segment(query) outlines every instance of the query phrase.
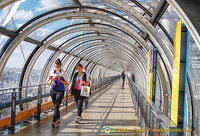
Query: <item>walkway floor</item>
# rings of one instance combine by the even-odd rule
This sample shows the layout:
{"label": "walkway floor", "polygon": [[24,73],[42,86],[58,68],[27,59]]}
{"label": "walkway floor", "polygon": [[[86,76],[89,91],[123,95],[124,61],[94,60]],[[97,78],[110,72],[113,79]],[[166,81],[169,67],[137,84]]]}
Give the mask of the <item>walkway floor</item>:
{"label": "walkway floor", "polygon": [[[15,135],[20,136],[18,135],[25,136],[80,136],[84,136],[107,135],[113,135],[134,136],[142,134],[140,133],[136,133],[129,130],[137,129],[141,129],[137,124],[137,118],[136,118],[130,91],[128,85],[125,85],[125,89],[121,89],[121,81],[119,81],[110,87],[93,96],[89,101],[89,107],[82,112],[83,119],[80,124],[75,124],[74,119],[76,116],[76,110],[75,106],[69,110],[63,110],[61,113],[61,124],[53,128],[51,127],[52,117],[53,116],[49,116],[34,124],[30,124],[15,134]],[[110,134],[106,134],[104,131],[104,127],[109,127],[112,129]]]}

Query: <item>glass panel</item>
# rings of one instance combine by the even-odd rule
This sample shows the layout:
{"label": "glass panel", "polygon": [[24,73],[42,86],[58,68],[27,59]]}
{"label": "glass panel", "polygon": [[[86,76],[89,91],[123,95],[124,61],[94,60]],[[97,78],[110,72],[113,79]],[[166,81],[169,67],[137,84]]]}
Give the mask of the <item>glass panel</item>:
{"label": "glass panel", "polygon": [[[67,48],[65,51],[69,52],[70,51],[76,46],[80,44],[79,42]],[[88,40],[84,40],[86,41],[81,41],[81,43],[83,43]]]}
{"label": "glass panel", "polygon": [[136,0],[147,9],[153,14],[155,10],[156,9],[158,4],[160,0]]}
{"label": "glass panel", "polygon": [[[162,98],[162,93],[164,92],[160,92],[164,90],[161,89],[161,81],[158,76],[157,74],[156,76],[156,98],[155,96],[156,100],[156,103],[157,107],[161,108]],[[158,73],[158,72],[157,71],[157,73]]]}
{"label": "glass panel", "polygon": [[[107,10],[122,16],[127,19],[131,21],[131,22],[135,24],[139,27],[141,26],[138,24],[133,20],[129,18],[128,18],[127,14],[116,8],[100,0],[80,0],[81,4],[85,6],[89,6],[96,7]],[[123,20],[118,17],[111,14],[109,14],[105,12],[97,10],[93,10],[87,9],[86,11],[92,12],[96,12],[95,13],[104,15],[109,16],[126,24],[133,28],[135,31],[139,32],[139,30],[133,26],[131,25],[127,22]]]}
{"label": "glass panel", "polygon": [[[187,87],[187,92],[186,97],[187,95],[186,104],[186,116],[185,114],[186,118],[185,121],[186,119],[185,124],[186,128],[184,129],[192,129],[192,117],[193,119],[192,114],[192,109],[191,96],[189,90],[189,86],[187,83],[186,89]],[[187,132],[186,135],[187,136],[191,136],[191,132]]]}
{"label": "glass panel", "polygon": [[169,5],[167,9],[163,15],[159,22],[160,22],[169,34],[170,35],[173,40],[174,38],[174,28],[175,24],[181,19],[179,17],[171,6]]}
{"label": "glass panel", "polygon": [[[74,57],[74,58],[70,64],[70,65],[67,71],[68,75],[68,81],[70,82],[72,75],[73,74],[75,73],[73,73],[72,73],[74,69],[75,69],[76,64],[79,62],[80,58],[78,58]],[[75,72],[76,72],[76,70],[74,71]]]}
{"label": "glass panel", "polygon": [[[41,41],[42,40],[47,36],[53,32],[59,29],[72,24],[73,23],[78,23],[81,21],[73,21],[65,19],[60,19],[62,20],[58,20],[47,24],[48,25],[43,26],[36,30],[32,33],[30,35],[31,38]],[[72,27],[68,28],[69,29]]]}
{"label": "glass panel", "polygon": [[22,70],[24,65],[30,54],[36,46],[27,42],[22,42],[15,50],[10,57],[4,69],[1,79],[0,84],[0,88],[8,88],[17,87],[19,86],[19,82]]}
{"label": "glass panel", "polygon": [[194,104],[193,104],[195,111],[195,122],[194,126],[197,130],[197,135],[199,135],[200,129],[200,90],[199,92],[200,88],[200,52],[199,45],[196,44],[191,35],[189,35],[189,46],[188,63],[188,70],[191,75],[190,77],[191,81],[191,85],[194,97]]}
{"label": "glass panel", "polygon": [[[167,45],[169,45],[170,50],[173,51],[173,46],[168,38],[161,28],[160,29],[159,25],[157,25],[156,28],[162,37],[163,37],[164,41],[162,41],[167,43]],[[172,35],[171,34],[171,36],[172,36]]]}
{"label": "glass panel", "polygon": [[0,34],[0,51],[4,45],[9,38],[10,37],[5,36]]}
{"label": "glass panel", "polygon": [[67,56],[68,58],[66,59],[68,59],[64,65],[63,63],[63,68],[66,72],[68,70],[66,69],[70,66],[69,65],[73,59],[75,57],[73,56]]}
{"label": "glass panel", "polygon": [[[67,55],[66,57],[67,57],[66,63],[63,63],[63,68],[66,72],[67,70],[67,68],[69,64],[74,57],[72,56]],[[69,57],[70,57],[70,58],[69,59]]]}
{"label": "glass panel", "polygon": [[[61,45],[62,44],[73,37],[74,37],[81,34],[83,32],[75,32],[77,33],[73,33],[65,36],[55,41],[52,45],[55,47],[60,47]],[[61,47],[68,46],[68,44],[66,43]],[[69,44],[71,42],[70,40]],[[78,38],[80,38],[79,36]],[[73,40],[74,40],[74,39],[73,38]]]}
{"label": "glass panel", "polygon": [[13,30],[16,30],[25,23],[29,20],[45,12],[49,11],[53,9],[69,6],[73,6],[74,4],[73,0],[21,0],[10,5],[1,10],[0,11],[0,25]]}
{"label": "glass panel", "polygon": [[94,64],[92,61],[87,67],[87,70],[90,74],[91,69],[93,68]]}
{"label": "glass panel", "polygon": [[51,54],[52,56],[53,51],[46,49],[40,56],[37,60],[33,67],[33,68],[30,75],[28,85],[38,85],[40,81],[41,71],[42,73],[43,68],[46,63],[46,62],[50,56]]}
{"label": "glass panel", "polygon": [[141,14],[142,14],[146,13],[139,7],[135,4],[129,0],[121,0],[124,2],[135,9],[136,10]]}

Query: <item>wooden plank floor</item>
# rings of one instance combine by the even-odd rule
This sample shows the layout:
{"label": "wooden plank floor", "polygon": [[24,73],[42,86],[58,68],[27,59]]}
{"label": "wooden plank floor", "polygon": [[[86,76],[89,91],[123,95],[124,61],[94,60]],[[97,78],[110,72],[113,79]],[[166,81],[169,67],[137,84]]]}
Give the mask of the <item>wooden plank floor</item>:
{"label": "wooden plank floor", "polygon": [[[121,80],[110,87],[93,96],[93,97],[89,99],[89,104],[88,108],[84,109],[83,114],[82,113],[83,118],[80,124],[75,124],[74,120],[76,116],[76,109],[74,105],[70,110],[63,110],[61,113],[61,125],[51,128],[52,116],[47,116],[49,117],[44,118],[39,122],[38,122],[26,126],[14,135],[18,136],[75,136],[85,136],[106,135],[114,135],[133,136],[137,136],[142,134],[140,133],[136,133],[129,130],[136,129],[140,129],[137,123],[137,119],[135,115],[135,112],[133,108],[133,102],[132,102],[130,90],[127,84],[125,85],[125,89],[121,89]],[[103,131],[105,127],[111,127],[111,133],[107,134]]]}

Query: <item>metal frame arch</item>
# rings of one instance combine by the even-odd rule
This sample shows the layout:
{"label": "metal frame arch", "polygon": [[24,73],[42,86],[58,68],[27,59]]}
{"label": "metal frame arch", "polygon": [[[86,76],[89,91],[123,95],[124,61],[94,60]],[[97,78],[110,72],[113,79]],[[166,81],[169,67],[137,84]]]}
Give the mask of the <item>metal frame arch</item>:
{"label": "metal frame arch", "polygon": [[[69,64],[68,64],[66,69],[65,70],[67,75],[68,75],[67,71],[68,71],[70,67],[73,62],[74,61],[78,58],[77,57],[73,57]],[[65,61],[61,62],[65,65],[66,65],[67,61]],[[72,57],[72,56],[69,55],[69,57]]]}
{"label": "metal frame arch", "polygon": [[1,0],[0,5],[0,9],[1,9],[15,2],[16,2],[20,0],[15,1],[17,0]]}
{"label": "metal frame arch", "polygon": [[[171,50],[171,56],[173,56],[172,51],[172,47],[170,48],[169,46],[163,46],[166,45],[168,44],[166,43],[165,43],[163,39],[152,24],[144,17],[133,8],[127,4],[122,1],[114,0],[102,0],[105,2],[122,11],[128,15],[130,17],[143,26],[143,27],[152,38],[153,36],[153,40],[156,42],[157,42],[164,47],[167,47],[170,52]],[[160,41],[162,42],[159,42]]]}
{"label": "metal frame arch", "polygon": [[[144,73],[144,75],[147,75],[146,65],[141,63],[141,61],[138,61],[134,59],[131,61],[134,62],[138,66],[138,68],[140,68],[142,70],[142,73]],[[103,58],[106,58],[106,56],[102,56],[102,57],[97,57],[98,58],[97,60],[95,60],[97,62],[101,61]],[[100,59],[98,60],[98,59]],[[94,54],[95,55],[95,54]],[[144,76],[145,77],[145,76]],[[145,81],[146,82],[146,81]]]}
{"label": "metal frame arch", "polygon": [[[93,53],[93,51],[97,51],[96,49],[93,48],[91,50],[89,49],[89,50],[87,50],[84,52],[85,55],[83,57],[86,57],[86,54],[88,56],[90,55],[90,56],[96,53]],[[130,53],[128,53],[127,55],[122,55],[127,57],[128,54],[128,57],[130,58],[130,60],[137,58],[137,60],[141,60],[137,58],[137,56],[134,57]],[[113,48],[115,51],[113,52],[112,51],[109,51],[112,52],[112,54],[114,54],[116,56],[116,54],[113,53],[118,52],[118,50],[115,50],[115,48]],[[123,50],[122,54],[124,54],[126,51],[122,49],[121,50]],[[98,48],[98,45],[97,48]],[[111,45],[110,46],[111,46]],[[121,52],[121,51],[120,51]],[[117,58],[117,57],[116,58]],[[94,60],[94,59],[93,60]]]}
{"label": "metal frame arch", "polygon": [[[49,73],[47,72],[51,67],[52,64],[49,64],[49,67],[48,68],[44,68],[47,71],[43,72],[44,73],[42,77],[46,77],[47,74],[46,73]],[[49,60],[52,60],[52,63],[53,63],[53,59],[51,58]],[[47,63],[50,63],[48,60]],[[44,81],[42,81],[43,83]],[[73,54],[73,53],[70,53]],[[45,78],[42,78],[45,79]],[[94,43],[93,43],[94,44]],[[85,46],[84,47],[85,47]],[[55,54],[55,53],[54,53]],[[78,53],[79,54],[79,53]],[[77,55],[76,55],[77,56]],[[56,58],[55,58],[56,59]],[[46,74],[46,75],[45,74]]]}
{"label": "metal frame arch", "polygon": [[[33,27],[30,31],[32,30],[33,32]],[[58,18],[55,19],[58,20]],[[47,22],[44,23],[47,24]],[[84,12],[84,14],[85,14],[85,13]],[[99,16],[99,15],[98,14],[98,16]],[[40,23],[40,25],[41,25],[41,24]],[[35,29],[36,29],[36,28],[35,27]],[[27,29],[27,31],[28,31],[28,30]],[[23,38],[24,38],[24,37],[23,36]]]}
{"label": "metal frame arch", "polygon": [[[124,57],[128,59],[129,57],[130,61],[132,56],[129,56],[129,54],[125,55],[120,55],[116,57],[115,51],[113,51],[105,49],[101,50],[103,49],[97,47],[97,48],[89,50],[86,50],[84,53],[84,57],[88,59],[92,59],[92,60],[96,57],[91,57],[94,56],[98,56],[98,54],[102,55],[102,53],[106,52],[110,52],[108,53],[111,54],[115,57],[114,58],[118,59],[118,57]],[[119,50],[118,52],[124,53],[124,51]],[[104,54],[103,54],[104,56],[106,55]],[[104,52],[99,52],[102,51]],[[89,52],[91,53],[88,53]]]}
{"label": "metal frame arch", "polygon": [[[74,30],[85,31],[98,31],[102,32],[101,31],[106,33],[104,34],[108,34],[110,36],[111,34],[111,36],[119,38],[125,41],[127,41],[127,44],[129,44],[130,46],[134,46],[130,44],[132,43],[128,43],[129,42],[129,39],[124,38],[124,37],[119,34],[118,34],[113,31],[108,31],[102,27],[103,28],[99,27],[91,27],[93,28],[89,27],[83,27],[85,28],[81,27],[76,27],[78,28],[74,28]],[[69,30],[68,30],[66,31],[71,31]],[[69,40],[68,40],[66,41],[71,41]],[[51,60],[51,58],[48,59]],[[61,35],[63,35],[62,33]],[[44,73],[46,73],[45,71]]]}
{"label": "metal frame arch", "polygon": [[74,42],[72,42],[66,46],[64,46],[61,50],[60,48],[60,52],[64,51],[69,47],[72,45],[74,45],[76,42],[83,41],[86,39],[87,40],[88,39],[92,40],[95,39],[100,40],[98,39],[102,40],[106,40],[118,43],[123,45],[124,43],[121,41],[115,39],[115,40],[108,38],[110,37],[102,36],[87,36],[89,37],[84,37],[79,39]]}
{"label": "metal frame arch", "polygon": [[[101,42],[94,42],[96,43],[92,43],[84,45],[84,47],[76,48],[76,50],[74,50],[70,53],[73,54],[80,54],[84,51],[89,49],[93,49],[100,48],[105,49],[103,48],[112,49],[107,46],[109,46],[113,48],[118,48],[118,46],[121,47],[119,46],[123,46],[118,44],[117,46],[113,46],[109,43],[106,42],[102,44]],[[125,49],[126,51],[130,51],[131,50]]]}
{"label": "metal frame arch", "polygon": [[[98,63],[99,62],[105,61],[102,63],[106,63],[106,65],[109,65],[111,61],[112,62],[117,60],[119,62],[115,64],[118,64],[112,67],[112,69],[113,67],[116,71],[118,67],[121,69],[125,69],[123,68],[119,65],[124,64],[122,65],[126,67],[127,70],[129,65],[133,65],[133,62],[129,62],[129,63],[126,61],[128,60],[123,57],[118,57],[117,59],[113,59],[105,57],[100,57],[102,58],[99,57]],[[101,56],[102,55],[97,54],[97,56]],[[129,59],[128,61],[130,61]]]}
{"label": "metal frame arch", "polygon": [[[146,66],[147,65],[145,61],[140,62],[142,61],[137,61],[139,62],[144,66]],[[132,52],[131,51],[129,55],[133,58],[134,58],[136,57],[132,56]],[[86,53],[84,54],[90,54],[88,53],[89,51]],[[143,58],[142,58],[138,60],[143,60]],[[134,55],[137,56],[139,54]],[[121,50],[123,50],[122,48]],[[124,52],[126,52],[125,50]],[[84,55],[83,57],[85,57]],[[109,44],[110,44],[110,43],[109,42]],[[145,72],[146,74],[146,71]]]}
{"label": "metal frame arch", "polygon": [[[105,60],[106,59],[114,61],[116,59],[110,59],[106,57],[108,56],[101,56],[101,54],[100,54],[95,55],[94,53],[93,57],[94,55],[97,59],[95,60],[98,62],[104,61],[104,63],[106,63]],[[138,61],[134,60],[131,60],[130,58],[128,59],[129,63],[126,64],[127,66],[132,65],[132,66],[136,65],[142,65],[139,63],[140,64],[135,63]],[[120,57],[119,56],[117,60],[119,61],[122,60],[125,62],[127,61],[127,59],[121,56]],[[142,67],[143,66],[141,66],[141,67]]]}
{"label": "metal frame arch", "polygon": [[[111,60],[112,61],[116,59],[110,59],[105,56],[102,56],[98,55],[101,57],[97,57],[97,59],[95,61],[99,62],[104,60],[105,62],[105,58],[107,60]],[[134,65],[132,66],[137,65],[138,66],[137,62],[136,64],[135,61],[136,60],[132,60],[130,64]],[[127,59],[124,60],[124,58],[122,58],[123,60],[122,61],[125,61]],[[121,60],[122,59],[118,59],[120,62]],[[121,58],[121,57],[120,56],[120,58]],[[128,64],[129,64],[129,63],[128,62]],[[109,68],[109,67],[108,66],[108,68]],[[143,71],[143,73],[144,73],[144,72]]]}
{"label": "metal frame arch", "polygon": [[174,9],[179,16],[184,22],[187,27],[191,33],[190,33],[192,36],[194,40],[199,48],[200,50],[200,36],[198,32],[190,20],[186,14],[176,1],[172,0],[166,0]]}
{"label": "metal frame arch", "polygon": [[122,39],[128,43],[129,45],[133,45],[134,48],[134,44],[130,43],[131,39],[127,37],[123,37],[126,35],[121,34],[111,30],[109,30],[103,27],[78,27],[80,28],[76,28],[80,30],[78,31],[97,31],[101,33],[99,34],[108,34],[109,36],[113,36],[115,38],[116,37]]}
{"label": "metal frame arch", "polygon": [[[84,43],[84,44],[89,42],[90,45],[90,42],[97,41],[95,40],[89,40]],[[66,60],[67,63],[68,59],[69,58],[64,58],[63,62],[64,60],[64,64]],[[90,61],[93,65],[95,62],[92,62]],[[86,60],[88,61],[90,60]],[[71,54],[70,53],[70,55],[71,55]]]}
{"label": "metal frame arch", "polygon": [[[73,53],[77,53],[77,51],[81,50],[79,49],[84,49],[86,47],[90,45],[92,46],[101,45],[106,45],[106,44],[110,45],[111,43],[106,41],[102,43],[103,42],[94,42],[97,40],[92,40],[92,42],[91,43],[86,41],[86,42],[83,44],[78,44],[78,45],[73,48],[75,49],[71,49],[70,52],[70,53],[75,54]],[[116,43],[116,45],[121,46],[123,47],[121,48],[126,48],[126,50],[132,52],[133,54],[132,50],[127,47],[123,46],[120,44]],[[85,43],[89,43],[87,44],[85,44]],[[78,46],[82,45],[81,46],[81,47]]]}
{"label": "metal frame arch", "polygon": [[[130,35],[134,35],[134,36],[137,40],[140,45],[147,45],[144,40],[136,33],[135,32],[135,31],[131,29],[130,30],[128,26],[124,24],[118,24],[119,22],[115,21],[114,20],[114,19],[109,18],[106,16],[99,15],[91,13],[89,13],[83,12],[85,13],[80,12],[77,12],[73,13],[68,13],[55,15],[46,19],[41,20],[38,22],[37,22],[28,28],[26,29],[13,40],[8,48],[6,49],[1,58],[1,60],[2,66],[1,64],[0,69],[3,69],[6,63],[6,62],[10,55],[14,50],[19,43],[26,38],[28,34],[29,34],[38,28],[46,24],[47,24],[52,21],[57,20],[68,17],[73,16],[79,16],[97,18],[106,22],[111,22],[109,23],[114,24],[118,27],[123,28],[128,31],[131,31]],[[4,55],[7,54],[6,56]],[[2,73],[1,70],[0,72]],[[116,25],[117,23],[118,25]],[[147,47],[149,46],[145,46]],[[67,16],[68,15],[70,16]]]}
{"label": "metal frame arch", "polygon": [[109,48],[107,47],[111,46],[115,48],[121,48],[125,49],[125,50],[130,52],[133,53],[132,50],[131,50],[127,47],[126,47],[122,44],[120,44],[116,42],[113,42],[117,44],[113,45],[109,42],[105,41],[106,42],[101,43],[103,42],[93,42],[86,44],[85,44],[80,47],[77,46],[75,49],[68,53],[74,54],[81,53],[82,50],[84,49],[84,50],[88,48],[100,47],[105,48]]}
{"label": "metal frame arch", "polygon": [[[129,55],[133,58],[137,57],[138,59],[139,57],[139,60],[142,60],[143,65],[147,65],[147,61],[145,61],[144,57],[143,57],[136,53],[132,51],[127,49],[128,50],[125,50],[123,49],[125,48],[121,48],[120,50],[124,50],[125,51],[124,52],[128,51]],[[116,47],[112,45],[114,44],[112,44],[108,42],[109,43],[105,42],[104,45],[107,44],[109,48],[109,46],[110,46],[114,47],[114,50],[115,48]],[[119,43],[115,43],[117,46],[120,46],[122,45],[117,45]],[[98,44],[98,42],[96,43],[92,43],[94,44]],[[117,52],[118,50],[115,51]],[[134,53],[134,57],[133,55]],[[100,43],[99,42],[99,44],[100,44]],[[122,46],[122,47],[123,47],[124,46]],[[140,57],[141,57],[142,58],[140,58]],[[116,48],[117,49],[117,47]]]}
{"label": "metal frame arch", "polygon": [[[110,51],[106,50],[100,50],[103,51],[103,52],[99,52],[99,50],[93,49],[92,51],[88,50],[89,51],[84,51],[86,52],[84,53],[88,55],[85,55],[83,56],[88,59],[100,58],[101,55],[102,57],[102,53],[104,54],[104,57],[106,53],[108,56],[105,56],[107,57],[113,55],[113,52],[109,50]],[[117,59],[116,60],[119,58],[123,58],[123,60],[129,60],[130,62],[128,63],[132,63],[132,61],[130,61],[135,59],[130,59],[132,58],[128,55],[123,55],[125,56],[119,56],[117,57],[113,56]],[[122,50],[118,51],[122,53],[124,53],[120,51]],[[90,52],[89,56],[88,53],[90,51]]]}
{"label": "metal frame arch", "polygon": [[95,67],[93,66],[97,64],[94,63],[90,63],[87,67],[88,70],[87,70],[90,75],[92,74],[90,74],[93,69],[91,68]]}
{"label": "metal frame arch", "polygon": [[[137,61],[143,63],[143,65],[147,65],[145,61],[140,61],[144,59],[139,57],[142,57],[137,55],[139,54],[134,54],[134,55],[133,57],[133,52],[130,51],[129,53],[129,50],[126,50],[122,48],[119,50],[123,50],[124,53],[122,54],[127,53],[129,54],[123,55],[124,56],[128,55],[130,58],[130,59],[134,59],[137,58]],[[111,48],[115,50],[115,52],[116,52],[120,51],[116,49],[118,48],[114,46],[110,43],[104,43],[107,44],[112,47],[114,48]],[[85,54],[89,55],[91,52],[89,49]],[[96,49],[94,48],[90,48],[94,50]],[[98,48],[98,47],[99,46],[95,47]],[[82,56],[85,57],[87,56]]]}
{"label": "metal frame arch", "polygon": [[[139,63],[140,64],[133,62],[134,64],[134,66],[136,66],[140,72],[142,76],[140,84],[143,86],[146,86],[146,68],[145,70],[144,65],[142,65]],[[99,62],[105,58],[105,59],[108,57],[104,56],[101,56],[101,58],[98,58],[100,59],[96,61]],[[139,79],[138,81],[140,81]]]}
{"label": "metal frame arch", "polygon": [[96,65],[95,63],[92,63],[90,64],[94,66],[92,67],[91,72],[88,67],[89,74],[90,72],[90,75],[92,71]]}
{"label": "metal frame arch", "polygon": [[[51,58],[51,62],[49,62],[49,66],[53,64],[52,63],[59,54],[59,53],[64,51],[69,47],[71,47],[71,45],[75,45],[74,44],[85,40],[86,38],[86,40],[91,39],[89,40],[93,39],[97,39],[100,40],[98,39],[110,40],[114,40],[109,38],[110,37],[100,36],[89,36],[87,37],[83,37],[78,39],[74,41],[73,41],[66,46],[65,46],[54,54],[55,55]],[[115,41],[112,42],[115,42],[119,40],[120,39],[117,40],[116,38]],[[123,44],[125,43],[122,43],[120,40],[119,43]],[[45,73],[47,73],[46,71]],[[46,77],[45,75],[44,77]]]}
{"label": "metal frame arch", "polygon": [[94,75],[92,73],[97,65],[95,64],[94,64],[91,69],[90,72],[91,77],[94,79]]}
{"label": "metal frame arch", "polygon": [[[85,28],[78,29],[80,28],[75,28],[65,31],[61,33],[60,33],[51,39],[46,43],[45,42],[44,46],[48,46],[55,41],[61,37],[65,35],[70,34],[74,32],[76,32],[86,30],[86,31],[90,29],[92,29],[88,27],[88,28],[83,29]],[[39,50],[37,50],[41,52],[40,53],[40,54],[35,54],[32,59],[31,62],[34,58],[34,61],[32,63],[37,60],[37,59],[41,53],[43,52],[45,48],[42,48],[41,51]],[[27,68],[28,70],[32,70],[31,69],[29,66],[29,64]],[[113,32],[112,34],[116,35],[117,34]],[[98,29],[102,29],[104,28],[100,28]],[[110,32],[111,34],[111,31]]]}
{"label": "metal frame arch", "polygon": [[[69,58],[73,56],[74,55],[69,54],[69,56],[65,57],[63,61],[63,63],[65,66]],[[90,64],[98,65],[100,65],[94,62],[92,62],[88,60],[85,60],[90,62]],[[67,70],[67,69],[66,68],[66,70]]]}
{"label": "metal frame arch", "polygon": [[168,73],[172,74],[172,69],[173,55],[171,50],[170,49],[159,34],[150,22],[147,20],[133,8],[128,5],[125,3],[121,1],[115,0],[102,0],[105,2],[121,10],[127,14],[129,16],[138,22],[143,27],[156,43],[159,48],[160,51],[162,56],[166,56],[164,58],[166,62],[168,67],[167,67],[170,72]]}
{"label": "metal frame arch", "polygon": [[[46,16],[53,14],[55,14],[57,12],[64,11],[64,12],[69,10],[73,10],[71,9],[76,10],[72,12],[76,12],[79,7],[80,6],[72,6],[70,7],[65,7],[56,9],[49,11],[48,11],[37,16],[27,22],[16,31],[16,33],[20,32],[21,31],[29,25],[35,21],[45,17]],[[130,24],[136,28],[140,31],[142,32],[139,27],[134,24],[130,21],[122,16],[108,10],[103,9],[95,7],[87,6],[82,6],[82,8],[88,9],[99,10],[109,14],[111,14],[115,16],[120,18],[122,20],[128,23],[129,24]]]}
{"label": "metal frame arch", "polygon": [[[47,36],[42,40],[42,42],[47,41],[47,39],[59,32],[60,32],[71,27],[77,26],[91,24],[89,23],[76,23],[78,24],[74,24],[63,27],[53,32]],[[96,25],[100,25],[106,27],[104,26],[109,27],[110,27],[112,31],[113,28],[113,32],[115,30],[120,31],[125,34],[129,37],[132,38],[135,42],[134,36],[133,38],[130,34],[123,30],[119,28],[109,24],[99,23],[93,22],[92,24]],[[80,35],[86,35],[84,34],[86,33],[82,34]],[[77,38],[75,37],[77,36],[73,37],[73,38]],[[72,39],[71,37],[69,40]]]}
{"label": "metal frame arch", "polygon": [[[111,57],[116,58],[117,61],[117,59],[113,53],[114,52],[111,52],[107,50],[101,50],[102,52],[99,52],[99,50],[94,49],[92,50],[93,51],[89,50],[86,52],[83,53],[88,54],[86,53],[90,51],[91,53],[89,54],[93,54],[91,55],[95,56],[101,55],[102,57],[102,53],[103,53],[105,57],[106,54],[106,57]],[[92,59],[91,56],[86,59]],[[96,52],[100,53],[101,54],[97,54]],[[86,58],[86,54],[84,57]],[[96,55],[94,54],[96,53]],[[128,57],[127,58],[128,60]]]}

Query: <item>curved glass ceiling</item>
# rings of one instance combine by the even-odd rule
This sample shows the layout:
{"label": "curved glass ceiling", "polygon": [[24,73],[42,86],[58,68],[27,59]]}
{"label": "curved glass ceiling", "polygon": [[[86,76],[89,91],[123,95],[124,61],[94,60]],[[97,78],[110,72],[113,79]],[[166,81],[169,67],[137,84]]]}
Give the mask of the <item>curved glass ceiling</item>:
{"label": "curved glass ceiling", "polygon": [[[90,65],[89,69],[94,68],[101,72],[100,67],[105,67],[102,71],[110,68],[113,70],[119,71],[124,69],[130,72],[138,71],[143,74],[141,78],[145,78],[147,62],[147,51],[154,47],[159,47],[159,59],[163,72],[163,76],[166,80],[168,90],[172,79],[173,44],[174,32],[174,26],[180,18],[176,13],[172,6],[165,2],[166,5],[160,6],[163,1],[159,0],[18,0],[5,7],[0,10],[0,63],[0,73],[1,79],[0,83],[4,88],[31,85],[35,85],[42,81],[42,75],[52,69],[51,65],[56,58],[61,58],[64,63],[64,68],[67,72],[69,79],[73,73],[76,63],[80,62],[85,65]],[[195,42],[190,40],[189,61],[189,71],[193,77],[189,77],[193,80],[192,87],[195,95],[199,95],[198,91],[200,82],[199,61],[199,46]],[[144,85],[144,83],[145,79],[142,79],[140,85]],[[199,102],[195,96],[195,103]],[[124,2],[125,4],[120,5],[119,2]],[[23,29],[18,29],[24,25]],[[116,60],[116,65],[112,64]],[[200,120],[196,120],[198,124]],[[191,34],[189,39],[192,39]],[[96,65],[100,66],[96,68]]]}

